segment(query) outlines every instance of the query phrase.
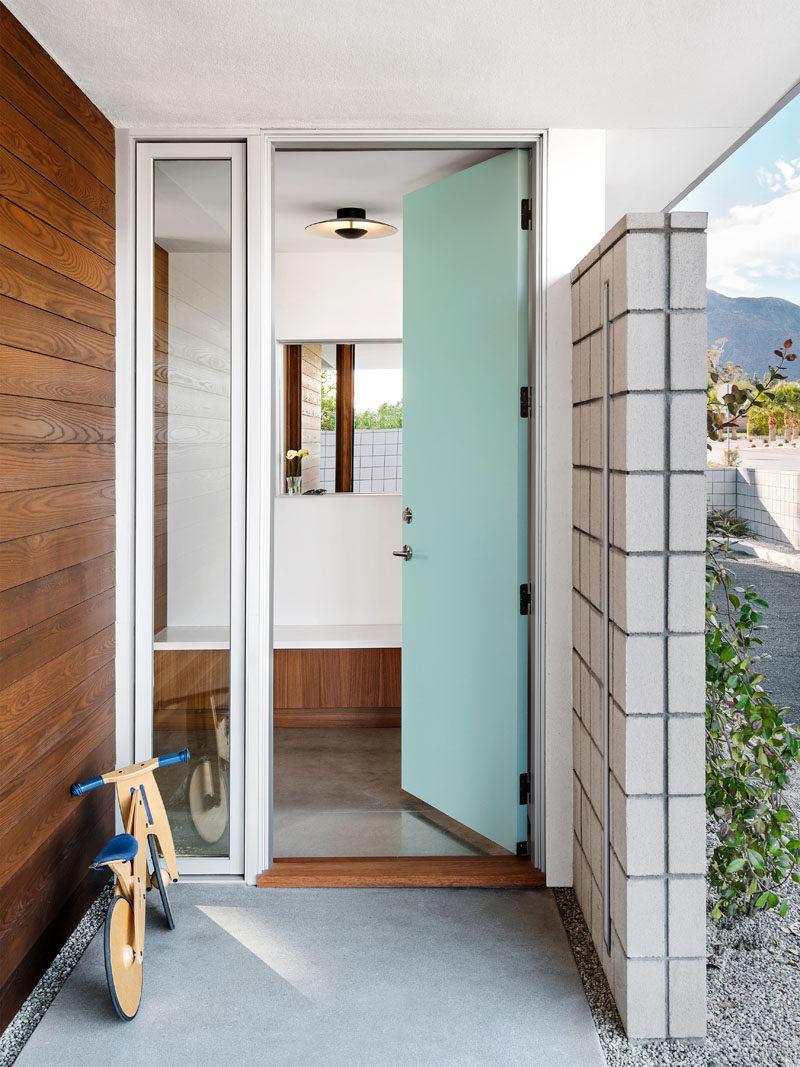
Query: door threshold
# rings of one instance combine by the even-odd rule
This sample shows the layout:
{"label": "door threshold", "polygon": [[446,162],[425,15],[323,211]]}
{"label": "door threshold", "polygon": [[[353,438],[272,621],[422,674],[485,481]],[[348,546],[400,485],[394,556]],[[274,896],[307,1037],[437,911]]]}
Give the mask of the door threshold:
{"label": "door threshold", "polygon": [[258,876],[257,887],[264,888],[341,888],[351,887],[374,888],[438,887],[515,888],[544,887],[546,874],[533,866],[526,857],[506,856],[434,856],[414,857],[291,857],[276,859],[270,867]]}

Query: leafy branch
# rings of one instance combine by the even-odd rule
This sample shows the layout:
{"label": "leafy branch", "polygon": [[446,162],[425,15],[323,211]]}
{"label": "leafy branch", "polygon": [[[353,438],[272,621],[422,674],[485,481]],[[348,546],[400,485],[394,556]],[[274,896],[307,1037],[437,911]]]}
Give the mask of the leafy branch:
{"label": "leafy branch", "polygon": [[776,367],[770,366],[763,381],[743,382],[736,383],[723,398],[718,395],[717,386],[726,379],[716,366],[709,369],[710,384],[707,393],[707,436],[712,440],[720,440],[723,431],[734,426],[736,422],[753,408],[761,407],[776,397],[772,387],[777,383],[786,380],[787,376],[784,372],[787,364],[795,361],[798,355],[792,351],[792,339],[787,339],[781,349],[775,349],[773,354],[779,358]]}

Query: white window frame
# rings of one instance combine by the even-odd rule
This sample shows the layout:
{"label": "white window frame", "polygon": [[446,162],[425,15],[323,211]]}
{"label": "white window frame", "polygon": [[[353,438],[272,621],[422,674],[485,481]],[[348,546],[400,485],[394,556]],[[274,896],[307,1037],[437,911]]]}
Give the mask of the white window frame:
{"label": "white window frame", "polygon": [[153,704],[153,483],[153,384],[154,164],[159,160],[229,160],[231,165],[231,316],[230,649],[230,706],[229,853],[227,857],[180,857],[180,873],[243,875],[244,871],[244,757],[245,748],[244,691],[245,600],[246,324],[245,145],[241,143],[138,143],[136,149],[136,305],[135,309],[136,393],[135,579],[134,610],[134,761],[144,760],[154,755],[152,748]]}

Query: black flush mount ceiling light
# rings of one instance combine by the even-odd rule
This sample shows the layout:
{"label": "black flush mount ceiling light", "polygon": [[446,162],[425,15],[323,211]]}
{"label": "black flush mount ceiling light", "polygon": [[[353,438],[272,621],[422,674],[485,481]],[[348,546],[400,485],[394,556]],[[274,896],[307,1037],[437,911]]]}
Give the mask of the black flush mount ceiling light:
{"label": "black flush mount ceiling light", "polygon": [[346,207],[337,209],[336,218],[325,220],[311,224],[305,227],[307,232],[323,237],[334,238],[341,238],[346,240],[367,239],[386,237],[396,233],[397,228],[389,224],[366,218],[366,211],[361,208]]}

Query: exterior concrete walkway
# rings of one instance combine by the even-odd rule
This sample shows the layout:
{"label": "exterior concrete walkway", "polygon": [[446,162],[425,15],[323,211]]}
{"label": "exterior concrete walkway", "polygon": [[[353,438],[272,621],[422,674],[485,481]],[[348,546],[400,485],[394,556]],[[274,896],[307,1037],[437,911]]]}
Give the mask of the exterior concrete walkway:
{"label": "exterior concrete walkway", "polygon": [[167,931],[153,893],[149,894],[143,997],[138,1017],[127,1025],[116,1017],[107,994],[103,958],[103,930],[99,931],[16,1062],[23,1067],[93,1063],[105,1065],[166,1064],[175,1067],[243,1063],[296,1067],[323,1065],[425,1067],[432,1065],[527,1065],[534,1062],[552,1067],[603,1067],[605,1060],[552,894],[546,890],[259,890],[236,885],[181,883],[171,891],[177,930]]}

